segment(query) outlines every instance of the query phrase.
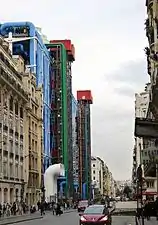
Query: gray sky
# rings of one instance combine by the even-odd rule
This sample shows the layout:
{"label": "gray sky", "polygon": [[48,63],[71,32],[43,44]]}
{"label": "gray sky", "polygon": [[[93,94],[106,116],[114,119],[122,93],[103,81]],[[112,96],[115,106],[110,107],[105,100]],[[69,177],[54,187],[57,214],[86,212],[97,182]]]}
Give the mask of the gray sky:
{"label": "gray sky", "polygon": [[3,1],[3,8],[8,10],[1,10],[0,17],[0,22],[17,21],[29,21],[42,28],[43,32],[47,35],[49,39],[71,39],[75,45],[76,51],[76,61],[73,66],[73,86],[74,94],[77,89],[91,89],[93,93],[94,103],[92,106],[92,148],[93,154],[104,158],[112,173],[115,179],[127,179],[131,177],[134,118],[134,92],[138,92],[143,90],[145,82],[149,80],[146,71],[146,62],[143,50],[147,43],[144,30],[144,22],[146,14],[145,1],[139,0],[134,0],[130,1],[124,0],[82,0],[78,1],[72,0],[60,0],[56,1],[52,0],[29,0],[25,1],[19,0],[14,1],[13,0]]}

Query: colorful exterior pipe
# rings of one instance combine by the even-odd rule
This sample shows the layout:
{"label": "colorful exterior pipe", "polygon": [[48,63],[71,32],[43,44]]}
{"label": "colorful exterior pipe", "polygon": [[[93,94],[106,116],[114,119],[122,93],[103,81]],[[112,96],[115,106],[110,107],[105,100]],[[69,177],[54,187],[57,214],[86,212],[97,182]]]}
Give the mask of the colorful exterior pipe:
{"label": "colorful exterior pipe", "polygon": [[[55,102],[58,104],[55,104],[55,121],[54,132],[55,144],[53,148],[51,150],[52,158],[52,162],[53,164],[58,163],[63,163],[65,167],[65,177],[67,178],[68,168],[68,159],[67,161],[68,155],[67,156],[68,150],[68,137],[67,132],[68,128],[67,119],[67,89],[66,84],[67,80],[66,75],[66,51],[65,46],[61,43],[57,44],[53,44],[49,43],[51,44],[46,44],[46,46],[50,51],[51,56],[54,60],[54,64],[55,84],[55,92],[56,90],[55,99],[56,97]],[[66,180],[67,183],[67,179]]]}
{"label": "colorful exterior pipe", "polygon": [[77,137],[77,141],[79,149],[79,188],[80,198],[83,199],[90,199],[91,197],[91,133],[90,126],[91,128],[90,119],[90,106],[93,102],[91,91],[87,90],[85,91],[77,91],[78,110],[77,123],[77,130],[78,134]]}
{"label": "colorful exterior pipe", "polygon": [[[54,68],[54,70],[59,72],[55,72],[55,76],[59,76],[56,80],[56,96],[60,97],[59,96],[61,90],[61,106],[58,101],[56,110],[56,117],[60,114],[62,121],[62,125],[60,129],[56,129],[55,140],[56,145],[54,149],[52,149],[53,160],[54,159],[53,163],[57,162],[61,162],[64,164],[66,172],[66,189],[65,193],[68,193],[69,197],[73,195],[74,188],[73,187],[73,166],[72,143],[72,84],[71,77],[72,79],[71,68],[71,64],[74,60],[74,46],[72,45],[70,40],[52,40],[46,46],[50,51],[55,64],[61,68]],[[62,151],[60,151],[59,136],[63,140]],[[58,118],[58,124],[60,122]],[[62,161],[60,160],[62,155]],[[65,185],[65,183],[62,184]]]}

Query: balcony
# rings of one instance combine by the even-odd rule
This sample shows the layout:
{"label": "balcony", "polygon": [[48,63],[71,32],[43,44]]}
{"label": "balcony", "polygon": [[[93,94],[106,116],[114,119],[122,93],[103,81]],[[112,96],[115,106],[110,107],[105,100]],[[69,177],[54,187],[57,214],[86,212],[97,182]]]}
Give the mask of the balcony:
{"label": "balcony", "polygon": [[156,177],[156,165],[158,165],[158,158],[157,149],[155,152],[151,152],[149,155],[149,159],[150,159],[148,164],[145,165],[144,170],[145,176],[152,177]]}
{"label": "balcony", "polygon": [[135,135],[136,137],[153,138],[158,138],[158,121],[154,119],[140,118],[137,117],[135,120]]}

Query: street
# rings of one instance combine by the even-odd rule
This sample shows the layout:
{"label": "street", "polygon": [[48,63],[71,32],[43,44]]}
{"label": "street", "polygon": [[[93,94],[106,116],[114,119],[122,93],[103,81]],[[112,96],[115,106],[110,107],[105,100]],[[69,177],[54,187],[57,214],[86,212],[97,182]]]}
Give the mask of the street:
{"label": "street", "polygon": [[[79,216],[77,212],[73,212],[65,214],[64,214],[60,216],[54,216],[50,213],[47,213],[47,214],[43,219],[31,221],[20,223],[20,225],[79,225]],[[122,216],[124,217],[114,216],[112,221],[112,225],[127,225],[129,224],[134,225],[134,217],[130,217]]]}

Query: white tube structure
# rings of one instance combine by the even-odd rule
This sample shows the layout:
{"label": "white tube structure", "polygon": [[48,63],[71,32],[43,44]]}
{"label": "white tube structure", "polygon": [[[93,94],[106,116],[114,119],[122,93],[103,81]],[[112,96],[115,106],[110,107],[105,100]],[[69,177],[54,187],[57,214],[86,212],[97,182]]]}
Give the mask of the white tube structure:
{"label": "white tube structure", "polygon": [[50,202],[51,200],[52,199],[56,201],[57,193],[57,180],[58,176],[65,176],[65,169],[63,164],[56,164],[49,166],[46,170],[44,176],[45,195],[46,201]]}

